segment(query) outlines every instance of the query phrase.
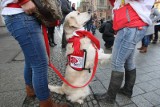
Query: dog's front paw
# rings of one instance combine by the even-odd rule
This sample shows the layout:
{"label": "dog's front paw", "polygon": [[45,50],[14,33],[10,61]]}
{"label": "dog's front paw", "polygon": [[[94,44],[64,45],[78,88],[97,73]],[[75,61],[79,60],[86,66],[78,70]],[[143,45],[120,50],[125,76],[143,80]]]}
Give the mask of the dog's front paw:
{"label": "dog's front paw", "polygon": [[48,85],[48,89],[49,88],[51,92],[55,92],[59,94],[62,94],[63,96],[64,93],[61,87],[61,86]]}
{"label": "dog's front paw", "polygon": [[82,104],[85,102],[81,99],[80,99],[76,101],[77,103]]}

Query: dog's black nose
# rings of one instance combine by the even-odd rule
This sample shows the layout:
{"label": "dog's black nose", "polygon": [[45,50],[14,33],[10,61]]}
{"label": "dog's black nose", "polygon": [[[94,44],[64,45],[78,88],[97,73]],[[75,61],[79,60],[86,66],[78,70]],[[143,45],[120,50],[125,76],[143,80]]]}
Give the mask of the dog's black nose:
{"label": "dog's black nose", "polygon": [[92,10],[90,9],[88,9],[88,13],[91,14]]}

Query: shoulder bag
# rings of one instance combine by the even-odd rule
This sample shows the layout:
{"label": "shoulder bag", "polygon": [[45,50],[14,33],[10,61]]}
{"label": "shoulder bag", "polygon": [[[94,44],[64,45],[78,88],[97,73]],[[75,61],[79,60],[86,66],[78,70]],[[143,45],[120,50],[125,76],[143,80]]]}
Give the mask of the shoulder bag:
{"label": "shoulder bag", "polygon": [[41,22],[43,24],[47,27],[55,26],[55,25],[57,21],[57,20],[61,20],[63,17],[61,9],[61,5],[59,0],[32,0],[35,4],[37,8],[36,13],[35,11],[35,15]]}

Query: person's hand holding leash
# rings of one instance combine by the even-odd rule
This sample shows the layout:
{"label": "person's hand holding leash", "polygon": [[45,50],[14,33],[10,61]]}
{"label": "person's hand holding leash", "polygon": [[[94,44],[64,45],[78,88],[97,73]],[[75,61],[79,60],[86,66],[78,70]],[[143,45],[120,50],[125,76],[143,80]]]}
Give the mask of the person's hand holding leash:
{"label": "person's hand holding leash", "polygon": [[36,8],[35,4],[31,1],[28,1],[28,2],[22,5],[21,6],[25,13],[30,15],[31,14],[35,12]]}

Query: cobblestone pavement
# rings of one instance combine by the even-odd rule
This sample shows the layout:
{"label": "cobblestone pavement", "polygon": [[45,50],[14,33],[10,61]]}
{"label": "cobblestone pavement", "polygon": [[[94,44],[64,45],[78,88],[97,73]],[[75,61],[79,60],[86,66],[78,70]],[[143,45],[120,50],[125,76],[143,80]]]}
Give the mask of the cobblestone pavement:
{"label": "cobblestone pavement", "polygon": [[[142,54],[137,51],[136,52],[136,56],[137,76],[136,83],[134,87],[132,98],[130,99],[122,95],[118,94],[116,99],[116,103],[113,105],[109,105],[107,104],[103,101],[97,101],[93,96],[93,94],[98,93],[105,93],[107,90],[109,84],[111,73],[111,67],[110,63],[105,65],[101,67],[99,66],[95,77],[91,83],[90,82],[91,95],[88,96],[85,100],[84,104],[80,105],[76,103],[77,104],[73,104],[66,100],[66,97],[55,93],[51,93],[52,97],[57,103],[66,102],[68,103],[74,107],[160,107],[160,55],[160,45],[158,42],[156,45],[150,44],[149,49],[148,47],[148,52],[144,54]],[[64,76],[66,62],[65,51],[65,49],[61,49],[61,40],[60,42],[61,37],[57,36],[59,32],[56,31],[56,42],[58,45],[52,48],[51,49],[51,58],[53,63],[56,67],[57,69],[61,71]],[[49,73],[48,75],[49,79],[49,83],[52,84],[60,85],[63,83],[62,82],[56,74],[49,67]],[[31,99],[26,97],[24,100],[23,105],[22,107],[39,107],[38,100],[35,98]],[[95,37],[98,37],[101,42],[101,47],[104,48],[102,38],[101,40],[101,36],[97,31]],[[23,63],[23,59],[17,62],[13,60],[12,59],[11,63],[14,67],[18,63]],[[1,107],[21,107],[19,106],[4,106],[8,104],[3,104],[5,105]],[[106,53],[111,53],[111,50],[105,50]],[[0,95],[0,99],[4,97]],[[4,93],[2,89],[1,93]],[[138,46],[140,45],[139,43]]]}

